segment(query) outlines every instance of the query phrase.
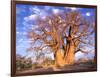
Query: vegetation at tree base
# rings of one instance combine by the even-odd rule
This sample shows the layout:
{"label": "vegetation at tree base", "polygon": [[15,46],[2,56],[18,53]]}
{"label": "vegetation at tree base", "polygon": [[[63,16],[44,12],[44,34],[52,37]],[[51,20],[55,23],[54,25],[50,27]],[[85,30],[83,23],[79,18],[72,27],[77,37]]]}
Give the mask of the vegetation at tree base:
{"label": "vegetation at tree base", "polygon": [[62,66],[56,66],[55,68],[55,60],[51,60],[47,58],[48,59],[46,59],[41,63],[39,64],[38,62],[32,63],[32,60],[29,58],[26,59],[25,57],[21,57],[21,55],[17,55],[16,62],[16,68],[18,73],[18,71],[20,72],[24,71],[22,72],[27,71],[28,73],[28,70],[33,71],[31,70],[43,69],[43,70],[47,69],[49,72],[51,67],[52,69],[53,67],[52,71],[57,71],[57,69],[60,70],[58,69],[65,70],[70,70],[68,69],[73,70],[75,70],[75,68],[81,69],[79,68],[86,68],[84,69],[89,68],[91,68],[89,67],[95,68],[95,64],[93,59],[88,59],[90,60],[82,58],[81,58],[72,65],[65,65],[61,67]]}
{"label": "vegetation at tree base", "polygon": [[16,68],[19,72],[19,70],[31,69],[32,67],[32,62],[30,58],[26,59],[24,58],[26,57],[22,57],[19,55],[17,55],[16,60]]}

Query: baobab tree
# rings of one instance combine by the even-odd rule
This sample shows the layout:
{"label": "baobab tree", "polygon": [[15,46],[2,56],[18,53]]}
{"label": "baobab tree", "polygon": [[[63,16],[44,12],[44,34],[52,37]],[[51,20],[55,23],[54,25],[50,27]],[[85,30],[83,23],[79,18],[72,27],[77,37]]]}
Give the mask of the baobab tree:
{"label": "baobab tree", "polygon": [[[37,19],[36,24],[37,26],[33,29],[28,32],[28,36],[31,41],[31,47],[27,50],[32,51],[37,50],[41,50],[41,51],[47,48],[51,50],[54,54],[55,64],[57,66],[62,66],[66,64],[69,65],[74,63],[74,59],[75,53],[79,52],[79,51],[83,53],[88,53],[84,50],[83,46],[84,47],[89,45],[94,46],[94,42],[93,42],[94,40],[91,42],[90,38],[94,38],[94,31],[95,25],[94,21],[92,22],[91,22],[87,19],[82,16],[80,12],[76,11],[69,11],[71,12],[56,14],[52,14],[48,16],[47,16],[43,19],[41,18]],[[38,45],[38,46],[36,45],[35,47],[36,41]]]}

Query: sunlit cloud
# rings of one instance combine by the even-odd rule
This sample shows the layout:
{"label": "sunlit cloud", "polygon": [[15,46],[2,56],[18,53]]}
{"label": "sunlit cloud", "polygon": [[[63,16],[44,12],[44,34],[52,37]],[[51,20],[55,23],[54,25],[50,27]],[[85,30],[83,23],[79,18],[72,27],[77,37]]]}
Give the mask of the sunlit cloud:
{"label": "sunlit cloud", "polygon": [[43,8],[45,9],[41,9],[36,6],[32,8],[29,9],[31,10],[33,14],[35,14],[41,17],[44,16],[48,15],[47,14],[47,11],[51,8],[47,7]]}
{"label": "sunlit cloud", "polygon": [[23,40],[22,38],[18,40],[18,42],[22,42],[24,39]]}
{"label": "sunlit cloud", "polygon": [[77,10],[77,8],[73,7],[69,8],[73,11]]}
{"label": "sunlit cloud", "polygon": [[65,7],[67,11],[69,8],[71,11],[75,11],[80,9],[81,8],[71,7]]}
{"label": "sunlit cloud", "polygon": [[16,33],[18,34],[21,33],[17,31]]}
{"label": "sunlit cloud", "polygon": [[84,54],[80,52],[77,52],[75,55],[75,60],[77,60],[85,56],[84,55]]}
{"label": "sunlit cloud", "polygon": [[34,7],[29,8],[31,12],[32,10],[32,13],[39,14],[41,10],[36,6]]}
{"label": "sunlit cloud", "polygon": [[55,15],[56,14],[60,13],[60,10],[58,9],[52,9],[52,11]]}
{"label": "sunlit cloud", "polygon": [[46,19],[44,18],[48,15],[45,11],[41,11],[41,13],[37,14],[33,14],[27,17],[24,17],[24,20],[27,22],[37,20],[39,18]]}
{"label": "sunlit cloud", "polygon": [[27,32],[26,31],[22,32],[17,31],[17,33],[16,31],[17,36],[22,35],[20,36],[27,35]]}
{"label": "sunlit cloud", "polygon": [[34,14],[27,17],[24,17],[25,22],[26,21],[29,21],[34,20],[38,18],[38,15]]}
{"label": "sunlit cloud", "polygon": [[92,13],[88,12],[87,11],[86,16],[90,16],[91,14]]}

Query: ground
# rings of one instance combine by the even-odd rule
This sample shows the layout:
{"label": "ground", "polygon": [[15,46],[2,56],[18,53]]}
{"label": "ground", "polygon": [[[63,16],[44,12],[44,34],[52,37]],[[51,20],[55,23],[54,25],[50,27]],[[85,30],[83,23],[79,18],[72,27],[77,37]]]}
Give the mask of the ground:
{"label": "ground", "polygon": [[27,70],[21,71],[17,71],[17,73],[15,74],[19,75],[23,75],[27,74],[25,75],[30,74],[44,74],[57,73],[63,73],[67,72],[65,73],[76,72],[81,72],[92,71],[96,71],[97,70],[96,65],[97,64],[91,63],[77,63],[73,65],[66,65],[62,67],[57,67],[55,71],[52,67],[46,68],[42,68],[42,67],[34,69]]}

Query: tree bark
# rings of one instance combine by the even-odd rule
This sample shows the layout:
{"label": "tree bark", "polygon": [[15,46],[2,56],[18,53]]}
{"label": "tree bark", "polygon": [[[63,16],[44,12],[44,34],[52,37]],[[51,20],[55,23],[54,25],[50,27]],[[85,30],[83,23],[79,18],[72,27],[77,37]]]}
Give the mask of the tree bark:
{"label": "tree bark", "polygon": [[66,39],[67,43],[65,52],[64,57],[65,63],[69,65],[69,64],[73,64],[74,62],[74,55],[75,47],[74,43],[72,39],[73,38],[72,27],[70,25],[69,30],[68,34],[69,33],[67,38],[66,36]]}
{"label": "tree bark", "polygon": [[68,64],[69,65],[74,63],[74,52],[75,48],[73,44],[72,45],[72,41],[68,43],[66,52],[65,56],[65,60],[64,58],[66,64]]}
{"label": "tree bark", "polygon": [[58,49],[56,53],[55,54],[55,65],[59,67],[60,66],[64,66],[65,64],[65,62],[63,58],[64,54],[64,51],[62,49]]}

